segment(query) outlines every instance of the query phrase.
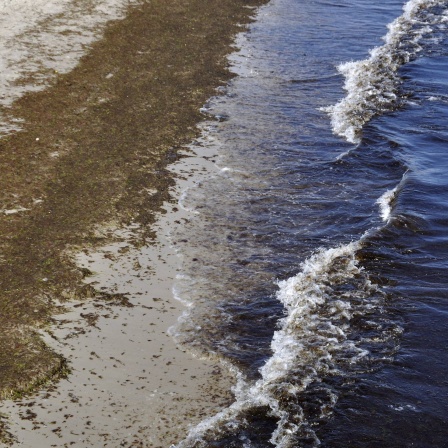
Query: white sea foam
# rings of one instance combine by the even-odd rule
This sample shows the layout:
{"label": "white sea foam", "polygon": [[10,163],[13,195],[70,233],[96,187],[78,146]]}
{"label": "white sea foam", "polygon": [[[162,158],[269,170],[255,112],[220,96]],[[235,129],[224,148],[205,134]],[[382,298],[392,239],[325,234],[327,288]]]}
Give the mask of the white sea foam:
{"label": "white sea foam", "polygon": [[448,96],[431,96],[427,98],[429,100],[427,101],[436,102],[448,103]]}
{"label": "white sea foam", "polygon": [[396,90],[399,83],[397,72],[400,67],[414,58],[421,49],[420,44],[423,37],[429,34],[436,28],[446,22],[447,12],[436,14],[430,12],[431,8],[439,6],[446,8],[446,0],[410,0],[404,6],[402,15],[388,25],[389,31],[384,38],[385,44],[372,50],[368,59],[341,64],[338,69],[345,78],[344,88],[347,92],[347,96],[335,105],[322,109],[330,115],[334,133],[353,143],[359,143],[362,127],[374,116],[391,110],[398,101]]}
{"label": "white sea foam", "polygon": [[[272,402],[276,402],[274,411],[280,419],[277,428],[270,441],[278,447],[294,446],[295,434],[307,424],[306,419],[296,422],[291,428],[291,417],[280,410],[280,404],[275,396],[280,385],[286,383],[293,372],[308,372],[300,381],[290,384],[286,393],[294,395],[306,389],[313,380],[336,370],[336,358],[343,352],[350,353],[351,363],[368,354],[365,350],[359,349],[347,338],[348,323],[352,314],[350,301],[342,297],[335,300],[333,285],[343,282],[361,273],[354,256],[361,245],[358,241],[337,248],[323,249],[305,261],[297,275],[278,284],[280,288],[277,297],[283,304],[288,314],[283,320],[281,329],[275,332],[271,346],[274,354],[261,369],[262,378],[257,385],[261,393],[270,397]],[[307,434],[312,434],[312,428],[306,428]],[[370,283],[365,283],[366,287],[371,288]],[[333,394],[331,400],[337,399]],[[312,346],[316,350],[309,350]],[[321,308],[326,308],[324,313]]]}
{"label": "white sea foam", "polygon": [[[0,106],[10,106],[12,102],[28,91],[42,90],[59,73],[64,73],[72,70],[91,43],[100,37],[106,23],[111,20],[123,17],[127,7],[137,2],[137,0],[92,0],[80,2],[75,0],[1,0],[0,5]],[[20,123],[15,123],[9,119],[7,123],[0,123],[0,131],[20,128]]]}
{"label": "white sea foam", "polygon": [[[236,431],[244,421],[243,414],[248,411],[268,406],[271,415],[277,418],[277,429],[272,433],[271,442],[278,448],[296,447],[298,438],[305,437],[315,441],[316,447],[319,442],[297,399],[295,405],[291,405],[297,395],[305,392],[313,383],[317,385],[324,376],[340,373],[338,363],[342,358],[345,363],[355,364],[369,353],[349,338],[350,321],[354,313],[359,314],[362,310],[376,305],[371,293],[377,290],[357,264],[356,253],[362,245],[361,240],[335,248],[322,249],[303,262],[297,275],[279,283],[278,299],[285,307],[286,316],[280,323],[280,329],[275,332],[271,346],[273,354],[260,370],[261,378],[252,384],[237,370],[238,382],[234,391],[236,399],[233,404],[216,415],[205,420],[191,430],[187,438],[178,444],[177,448],[200,446],[210,432],[216,434]],[[321,406],[321,418],[325,418],[334,406],[338,395],[326,388],[326,401]],[[354,281],[357,287],[340,293],[337,288]]]}
{"label": "white sea foam", "polygon": [[[240,370],[232,367],[238,381],[234,389],[235,400],[231,405],[215,415],[207,418],[191,429],[186,438],[178,444],[177,448],[205,447],[210,446],[210,440],[216,441],[230,434],[237,435],[240,441],[250,445],[250,441],[242,440],[245,425],[250,425],[250,415],[258,410],[276,419],[276,427],[271,435],[271,443],[277,447],[285,448],[301,446],[300,439],[313,440],[317,447],[319,441],[313,429],[314,425],[330,415],[338,398],[337,391],[324,385],[327,378],[344,377],[350,369],[354,369],[374,356],[363,342],[369,340],[373,344],[382,344],[381,323],[377,322],[375,312],[381,307],[382,293],[358,264],[356,254],[362,247],[364,239],[378,229],[373,229],[358,241],[332,248],[322,248],[303,262],[297,275],[278,283],[279,288],[277,298],[284,305],[285,317],[280,321],[271,343],[272,355],[260,370],[260,377],[255,382],[246,378]],[[356,322],[366,317],[366,325],[379,330],[371,330],[365,340],[353,338]],[[302,403],[316,405],[318,415],[310,417]],[[316,401],[311,401],[316,390],[321,394]],[[193,330],[190,335],[192,339],[197,339],[197,335]]]}
{"label": "white sea foam", "polygon": [[397,192],[397,186],[396,188],[386,191],[377,201],[378,206],[379,204],[380,210],[380,214],[384,222],[389,222],[391,216],[393,200],[394,200]]}
{"label": "white sea foam", "polygon": [[402,178],[396,187],[392,189],[385,192],[376,202],[379,206],[380,211],[380,215],[384,223],[388,223],[390,222],[395,201],[399,192],[403,187],[406,181],[408,174],[408,170],[403,174]]}
{"label": "white sea foam", "polygon": [[[358,265],[357,253],[363,246],[365,240],[379,229],[373,227],[357,241],[331,248],[321,248],[301,264],[298,274],[278,283],[277,299],[284,305],[285,316],[279,323],[279,329],[275,332],[271,343],[272,355],[260,370],[260,379],[250,382],[236,367],[230,366],[238,380],[234,390],[235,402],[215,415],[204,420],[191,430],[186,438],[173,448],[186,448],[208,446],[209,437],[215,439],[230,433],[239,433],[246,421],[245,416],[258,409],[269,408],[269,415],[277,419],[277,426],[271,435],[270,442],[278,448],[293,448],[300,446],[301,440],[313,441],[313,447],[320,443],[313,429],[316,420],[325,420],[331,414],[338,399],[338,393],[321,380],[333,377],[346,375],[348,371],[367,359],[371,362],[373,354],[366,348],[366,343],[384,343],[390,336],[381,333],[382,324],[371,320],[371,312],[381,310],[383,294],[378,286],[371,282],[366,272]],[[394,201],[407,177],[406,172],[397,186],[385,192],[377,201],[380,206],[381,217],[386,223],[390,220]],[[365,325],[378,330],[377,334],[354,340],[350,337],[353,327],[352,321],[354,317],[366,316]],[[316,404],[321,413],[311,422],[307,413],[301,406],[302,400],[307,401],[317,389],[320,395]]]}

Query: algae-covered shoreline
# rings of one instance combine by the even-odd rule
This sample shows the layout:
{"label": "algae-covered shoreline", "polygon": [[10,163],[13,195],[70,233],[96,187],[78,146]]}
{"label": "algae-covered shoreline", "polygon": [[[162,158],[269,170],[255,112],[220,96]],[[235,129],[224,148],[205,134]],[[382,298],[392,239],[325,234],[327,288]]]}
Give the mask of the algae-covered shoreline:
{"label": "algae-covered shoreline", "polygon": [[0,398],[11,398],[32,391],[35,386],[49,379],[68,374],[65,358],[45,345],[35,330],[51,324],[55,301],[85,298],[97,294],[81,282],[89,271],[78,268],[67,254],[69,250],[94,247],[107,241],[107,237],[98,237],[97,227],[112,222],[121,225],[138,224],[141,230],[139,245],[149,243],[154,235],[151,225],[162,204],[170,200],[169,189],[175,180],[165,167],[178,158],[177,150],[198,135],[196,125],[202,118],[198,108],[230,79],[226,57],[231,49],[234,35],[251,20],[253,10],[247,6],[259,6],[263,1],[174,0],[169,2],[154,0],[131,8],[125,19],[108,25],[102,40],[94,44],[73,71],[60,77],[46,90],[28,94],[14,103],[8,113],[23,121],[22,130],[0,139],[0,210],[0,230],[2,237],[0,249]]}

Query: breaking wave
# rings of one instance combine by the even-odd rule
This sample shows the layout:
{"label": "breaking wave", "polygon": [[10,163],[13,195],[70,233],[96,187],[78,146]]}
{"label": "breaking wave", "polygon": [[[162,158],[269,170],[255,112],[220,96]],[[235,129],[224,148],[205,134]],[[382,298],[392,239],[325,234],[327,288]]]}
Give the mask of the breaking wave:
{"label": "breaking wave", "polygon": [[344,138],[351,143],[359,143],[362,127],[375,116],[392,110],[401,104],[397,90],[400,83],[400,79],[397,73],[400,67],[415,58],[422,48],[424,37],[433,35],[437,30],[445,29],[448,18],[447,2],[442,0],[410,0],[404,6],[402,15],[387,26],[389,30],[384,38],[385,44],[372,50],[368,59],[343,63],[338,68],[339,72],[346,78],[344,88],[348,94],[337,104],[321,109],[330,115],[334,133]]}
{"label": "breaking wave", "polygon": [[[277,448],[314,447],[319,445],[319,440],[313,428],[331,415],[338,398],[338,385],[359,373],[371,369],[375,363],[389,359],[391,352],[386,346],[396,345],[395,340],[401,329],[386,319],[382,312],[385,295],[381,288],[371,281],[367,272],[358,264],[357,253],[371,233],[366,233],[360,240],[328,249],[322,248],[303,262],[297,275],[278,283],[277,299],[284,305],[285,317],[278,322],[279,329],[274,333],[271,345],[272,355],[260,370],[260,377],[255,381],[249,381],[242,372],[231,366],[238,379],[235,389],[235,402],[227,408],[197,425],[175,448],[208,447],[213,440],[213,446],[227,446],[216,442],[236,435],[246,448],[252,446],[249,437],[245,441],[244,432],[260,413],[276,421],[275,426],[269,440]],[[389,206],[398,187],[385,193],[379,201]]]}

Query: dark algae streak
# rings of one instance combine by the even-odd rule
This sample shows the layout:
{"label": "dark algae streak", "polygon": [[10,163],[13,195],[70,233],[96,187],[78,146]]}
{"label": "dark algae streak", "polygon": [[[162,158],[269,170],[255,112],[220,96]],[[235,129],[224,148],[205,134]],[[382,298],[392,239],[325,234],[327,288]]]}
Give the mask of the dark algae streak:
{"label": "dark algae streak", "polygon": [[[96,43],[71,73],[59,76],[55,83],[44,91],[29,94],[17,101],[7,113],[24,120],[22,130],[0,139],[0,199],[3,212],[0,217],[1,246],[0,253],[0,398],[11,398],[27,392],[46,381],[66,374],[69,368],[63,358],[46,347],[36,331],[51,324],[54,300],[87,299],[99,294],[82,285],[81,279],[90,273],[78,269],[68,255],[70,250],[92,246],[101,242],[94,229],[108,223],[123,224],[138,223],[142,230],[140,245],[150,241],[154,214],[169,197],[168,189],[174,182],[166,170],[166,165],[177,158],[177,149],[190,142],[198,133],[195,125],[202,119],[199,109],[231,76],[226,58],[236,33],[251,20],[253,8],[264,2],[257,0],[154,0],[130,9],[125,19],[109,25],[102,40]],[[20,205],[29,210],[14,214],[4,213]],[[0,419],[0,433],[4,433],[4,422]]]}

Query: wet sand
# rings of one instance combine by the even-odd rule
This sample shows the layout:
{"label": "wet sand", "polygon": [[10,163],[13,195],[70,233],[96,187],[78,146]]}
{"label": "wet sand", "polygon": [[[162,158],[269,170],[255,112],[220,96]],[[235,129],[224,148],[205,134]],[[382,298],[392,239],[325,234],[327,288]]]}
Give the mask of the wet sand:
{"label": "wet sand", "polygon": [[[170,222],[181,225],[171,188],[176,185],[175,176],[166,166],[178,159],[181,148],[198,136],[197,123],[203,119],[198,108],[230,78],[226,60],[234,36],[250,18],[253,10],[245,6],[258,6],[260,1],[175,0],[168,2],[155,0],[131,9],[125,20],[110,24],[102,40],[96,43],[73,72],[59,77],[46,91],[29,94],[17,101],[7,113],[24,120],[23,129],[0,140],[1,199],[0,230],[2,236],[0,266],[0,397],[16,397],[15,403],[2,406],[0,413],[11,414],[10,420],[1,419],[0,432],[7,444],[3,423],[24,446],[169,446],[185,434],[186,427],[229,400],[228,381],[214,362],[200,362],[176,346],[167,332],[183,310],[171,296],[172,279],[176,271],[175,255],[163,239]],[[124,238],[124,229],[133,229],[133,236]],[[160,213],[169,206],[172,212]],[[61,314],[61,305],[69,314]]]}
{"label": "wet sand", "polygon": [[[85,280],[97,290],[126,296],[130,301],[123,307],[108,300],[94,299],[60,304],[62,313],[57,315],[53,326],[42,334],[48,345],[68,360],[71,372],[67,378],[24,399],[3,401],[0,411],[8,416],[9,431],[15,438],[14,444],[29,448],[110,446],[167,447],[185,437],[189,427],[228,404],[232,397],[230,391],[233,379],[223,367],[211,360],[197,359],[177,345],[168,332],[185,308],[172,295],[172,287],[180,261],[174,250],[176,242],[170,238],[180,224],[189,217],[189,213],[173,204],[165,203],[165,213],[161,213],[152,227],[157,235],[155,243],[136,249],[131,242],[137,235],[130,229],[124,230],[102,229],[114,233],[115,242],[92,250],[85,250],[74,255],[80,268],[95,273]],[[172,166],[172,170],[182,175],[172,193],[174,197],[200,180],[211,169],[210,154],[194,156],[190,153],[189,157]]]}

